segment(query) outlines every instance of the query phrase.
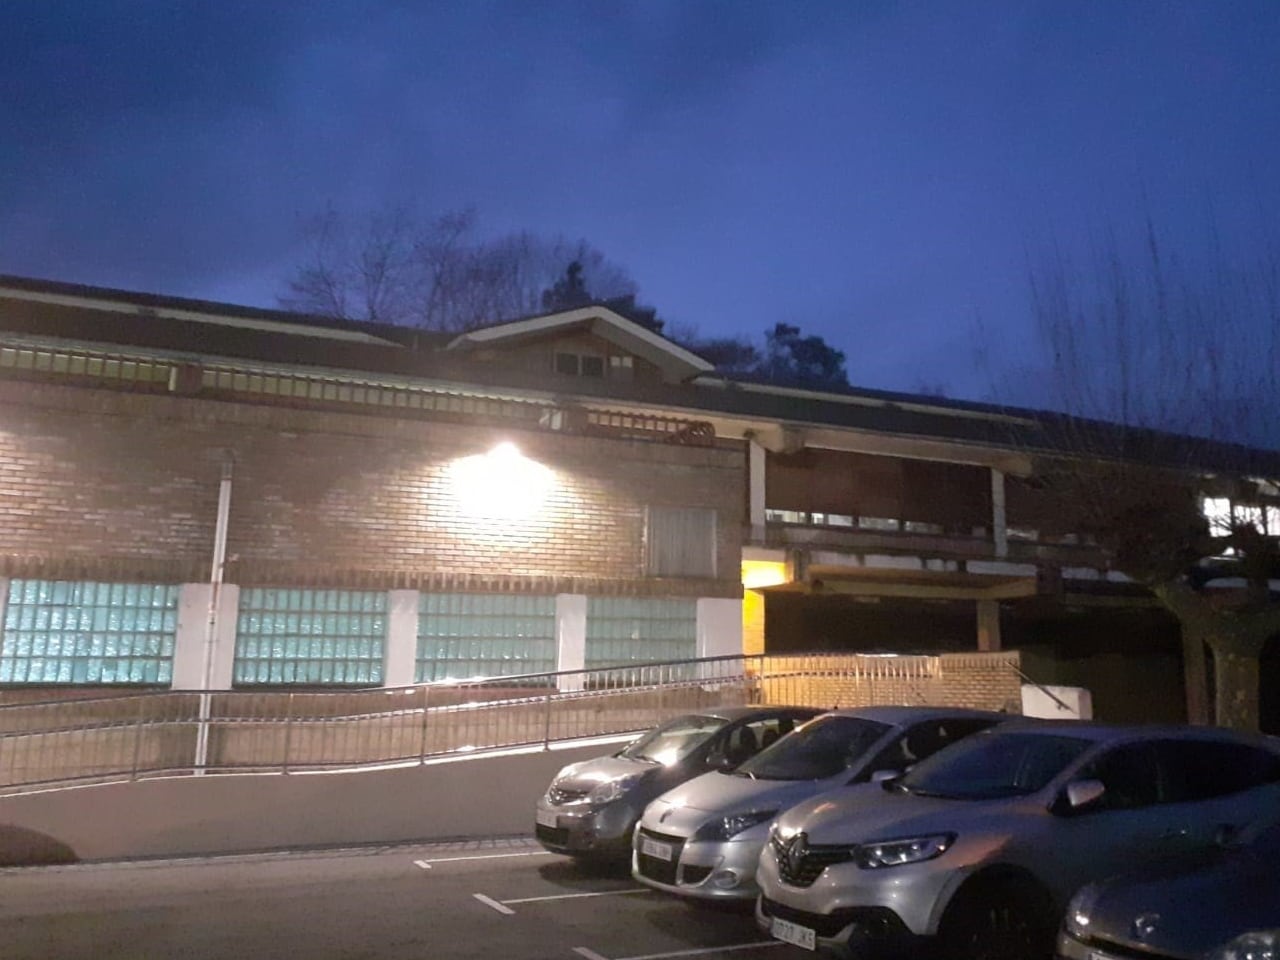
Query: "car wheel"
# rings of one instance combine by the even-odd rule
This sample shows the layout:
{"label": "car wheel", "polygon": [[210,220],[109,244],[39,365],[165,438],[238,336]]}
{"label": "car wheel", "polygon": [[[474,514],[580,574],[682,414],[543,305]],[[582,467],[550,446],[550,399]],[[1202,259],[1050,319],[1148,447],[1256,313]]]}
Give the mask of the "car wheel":
{"label": "car wheel", "polygon": [[1038,893],[1025,882],[1004,881],[985,884],[962,892],[948,909],[941,926],[939,936],[943,950],[942,955],[952,960],[1048,960],[1052,957],[1055,926],[1048,897]]}

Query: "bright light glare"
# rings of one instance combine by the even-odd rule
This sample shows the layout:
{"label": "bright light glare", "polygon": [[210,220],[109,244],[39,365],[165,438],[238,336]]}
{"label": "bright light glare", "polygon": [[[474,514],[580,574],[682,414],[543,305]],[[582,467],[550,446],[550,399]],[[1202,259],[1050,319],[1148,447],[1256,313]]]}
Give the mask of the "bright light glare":
{"label": "bright light glare", "polygon": [[779,585],[787,582],[786,565],[781,562],[744,560],[742,564],[742,573],[743,585],[748,589],[759,589],[763,587]]}
{"label": "bright light glare", "polygon": [[453,462],[451,470],[454,493],[462,513],[474,517],[515,520],[527,519],[538,512],[551,488],[553,481],[553,472],[543,465],[524,457],[512,442],[503,442],[485,454],[462,458]]}

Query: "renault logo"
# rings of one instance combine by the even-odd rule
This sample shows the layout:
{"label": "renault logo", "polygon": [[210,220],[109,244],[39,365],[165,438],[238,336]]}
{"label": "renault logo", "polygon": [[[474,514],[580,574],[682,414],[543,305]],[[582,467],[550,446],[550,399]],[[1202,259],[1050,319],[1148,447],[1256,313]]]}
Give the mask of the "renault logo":
{"label": "renault logo", "polygon": [[1146,913],[1136,916],[1132,924],[1132,935],[1138,942],[1145,942],[1155,934],[1162,918],[1159,913]]}
{"label": "renault logo", "polygon": [[782,852],[783,865],[787,873],[794,876],[801,872],[808,848],[807,837],[804,832],[799,832],[785,842]]}

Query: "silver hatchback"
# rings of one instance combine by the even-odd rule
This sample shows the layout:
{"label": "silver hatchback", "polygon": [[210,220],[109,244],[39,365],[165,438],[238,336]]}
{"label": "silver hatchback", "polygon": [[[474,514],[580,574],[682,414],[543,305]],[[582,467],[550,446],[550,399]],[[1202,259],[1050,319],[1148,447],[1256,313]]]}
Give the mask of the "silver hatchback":
{"label": "silver hatchback", "polygon": [[733,770],[708,772],[663,794],[647,806],[634,839],[632,872],[637,881],[680,896],[717,900],[753,900],[758,892],[754,873],[768,834],[768,824],[779,812],[807,798],[834,787],[893,776],[959,738],[1008,719],[1007,715],[949,707],[876,706],[832,711],[807,723]]}
{"label": "silver hatchback", "polygon": [[759,861],[757,921],[776,938],[810,949],[823,948],[861,959],[937,947],[948,960],[1045,960],[1053,954],[1056,927],[1071,894],[1089,881],[1212,847],[1218,838],[1266,815],[1280,804],[1280,743],[1220,729],[1184,727],[1119,727],[1084,723],[1015,721],[961,740],[922,762],[897,780],[827,792],[780,815]]}

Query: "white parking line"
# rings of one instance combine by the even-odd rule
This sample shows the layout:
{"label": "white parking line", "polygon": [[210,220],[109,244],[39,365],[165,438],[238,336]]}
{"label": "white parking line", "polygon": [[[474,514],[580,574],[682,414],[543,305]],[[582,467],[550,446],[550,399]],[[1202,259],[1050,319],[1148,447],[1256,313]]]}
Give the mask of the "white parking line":
{"label": "white parking line", "polygon": [[517,904],[578,898],[598,897],[649,892],[649,888],[634,888],[614,891],[577,893],[504,900],[502,904]]}
{"label": "white parking line", "polygon": [[474,893],[472,896],[480,902],[502,914],[509,915],[513,915],[515,911],[501,903],[480,893]]}
{"label": "white parking line", "polygon": [[784,945],[782,941],[770,940],[742,944],[703,948],[622,958],[616,960],[664,960],[668,958],[686,957],[702,955],[724,953],[768,947],[775,947]]}
{"label": "white parking line", "polygon": [[573,952],[588,960],[607,960],[609,959],[585,947],[575,947]]}
{"label": "white parking line", "polygon": [[534,851],[494,854],[490,854],[436,858],[428,860],[417,860],[413,862],[415,866],[425,869],[430,869],[433,864],[478,860],[500,859],[517,857],[548,856],[553,855],[548,851]]}

